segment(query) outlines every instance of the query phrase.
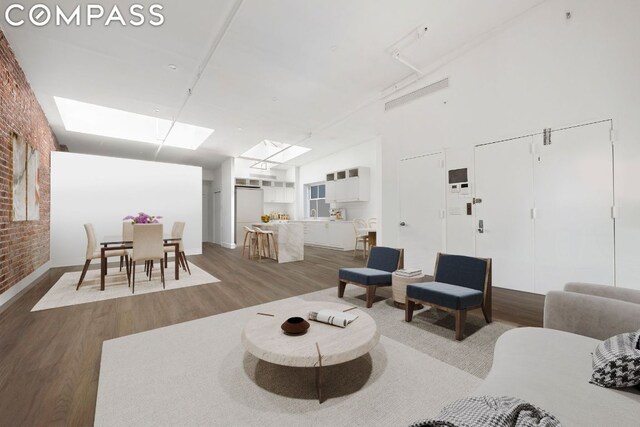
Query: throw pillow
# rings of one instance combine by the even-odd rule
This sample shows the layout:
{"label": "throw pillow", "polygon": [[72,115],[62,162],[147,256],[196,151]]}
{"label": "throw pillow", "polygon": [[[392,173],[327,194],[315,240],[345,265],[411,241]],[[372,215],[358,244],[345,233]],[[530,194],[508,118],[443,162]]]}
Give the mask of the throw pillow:
{"label": "throw pillow", "polygon": [[604,387],[613,387],[617,388],[628,387],[632,387],[640,384],[640,331],[632,333],[626,333],[615,336],[604,341],[598,346],[592,356],[593,370],[592,377],[589,383]]}

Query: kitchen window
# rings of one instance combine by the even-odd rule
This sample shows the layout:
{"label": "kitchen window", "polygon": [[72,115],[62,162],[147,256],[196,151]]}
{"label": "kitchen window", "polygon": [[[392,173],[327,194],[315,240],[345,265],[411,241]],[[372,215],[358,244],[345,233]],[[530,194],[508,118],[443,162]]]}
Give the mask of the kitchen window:
{"label": "kitchen window", "polygon": [[305,186],[306,192],[306,217],[330,218],[330,204],[325,201],[325,195],[326,187],[324,183],[319,183],[317,184],[310,184]]}

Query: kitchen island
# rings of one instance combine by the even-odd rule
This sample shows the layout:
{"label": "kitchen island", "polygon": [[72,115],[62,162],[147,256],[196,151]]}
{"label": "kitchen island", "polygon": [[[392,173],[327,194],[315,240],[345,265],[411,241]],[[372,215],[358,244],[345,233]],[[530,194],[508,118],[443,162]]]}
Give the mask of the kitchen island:
{"label": "kitchen island", "polygon": [[[279,263],[295,262],[304,260],[304,229],[303,224],[299,223],[284,221],[272,221],[268,223],[254,223],[253,226],[259,228],[264,231],[273,231],[278,247],[278,259]],[[271,255],[275,258],[275,253],[272,247]]]}

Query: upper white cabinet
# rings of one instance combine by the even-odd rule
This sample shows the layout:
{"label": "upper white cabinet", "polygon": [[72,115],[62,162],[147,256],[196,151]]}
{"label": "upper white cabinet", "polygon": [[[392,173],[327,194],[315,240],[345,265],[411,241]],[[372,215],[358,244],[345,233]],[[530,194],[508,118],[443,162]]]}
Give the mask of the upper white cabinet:
{"label": "upper white cabinet", "polygon": [[295,203],[295,183],[291,182],[287,182],[266,180],[260,180],[241,178],[236,178],[236,185],[243,186],[249,186],[262,188],[263,190],[264,203]]}
{"label": "upper white cabinet", "polygon": [[353,202],[368,201],[370,193],[370,169],[367,167],[358,167],[326,174],[326,202]]}

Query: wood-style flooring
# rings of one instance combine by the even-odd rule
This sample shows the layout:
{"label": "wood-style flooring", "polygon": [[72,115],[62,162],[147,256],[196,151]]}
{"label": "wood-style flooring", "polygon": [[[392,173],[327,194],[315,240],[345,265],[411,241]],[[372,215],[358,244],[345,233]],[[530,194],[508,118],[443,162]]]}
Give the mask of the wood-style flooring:
{"label": "wood-style flooring", "polygon": [[[141,295],[31,313],[31,308],[65,272],[78,271],[81,267],[52,269],[40,278],[30,290],[0,314],[0,426],[93,425],[102,343],[106,340],[217,314],[241,308],[333,287],[337,285],[337,272],[340,267],[363,266],[364,260],[353,258],[353,253],[306,247],[305,262],[277,264],[271,261],[260,263],[242,258],[241,249],[228,250],[212,244],[204,244],[203,255],[189,257],[190,261],[220,279],[220,283]],[[493,305],[494,320],[525,326],[542,326],[543,296],[494,288]]]}

